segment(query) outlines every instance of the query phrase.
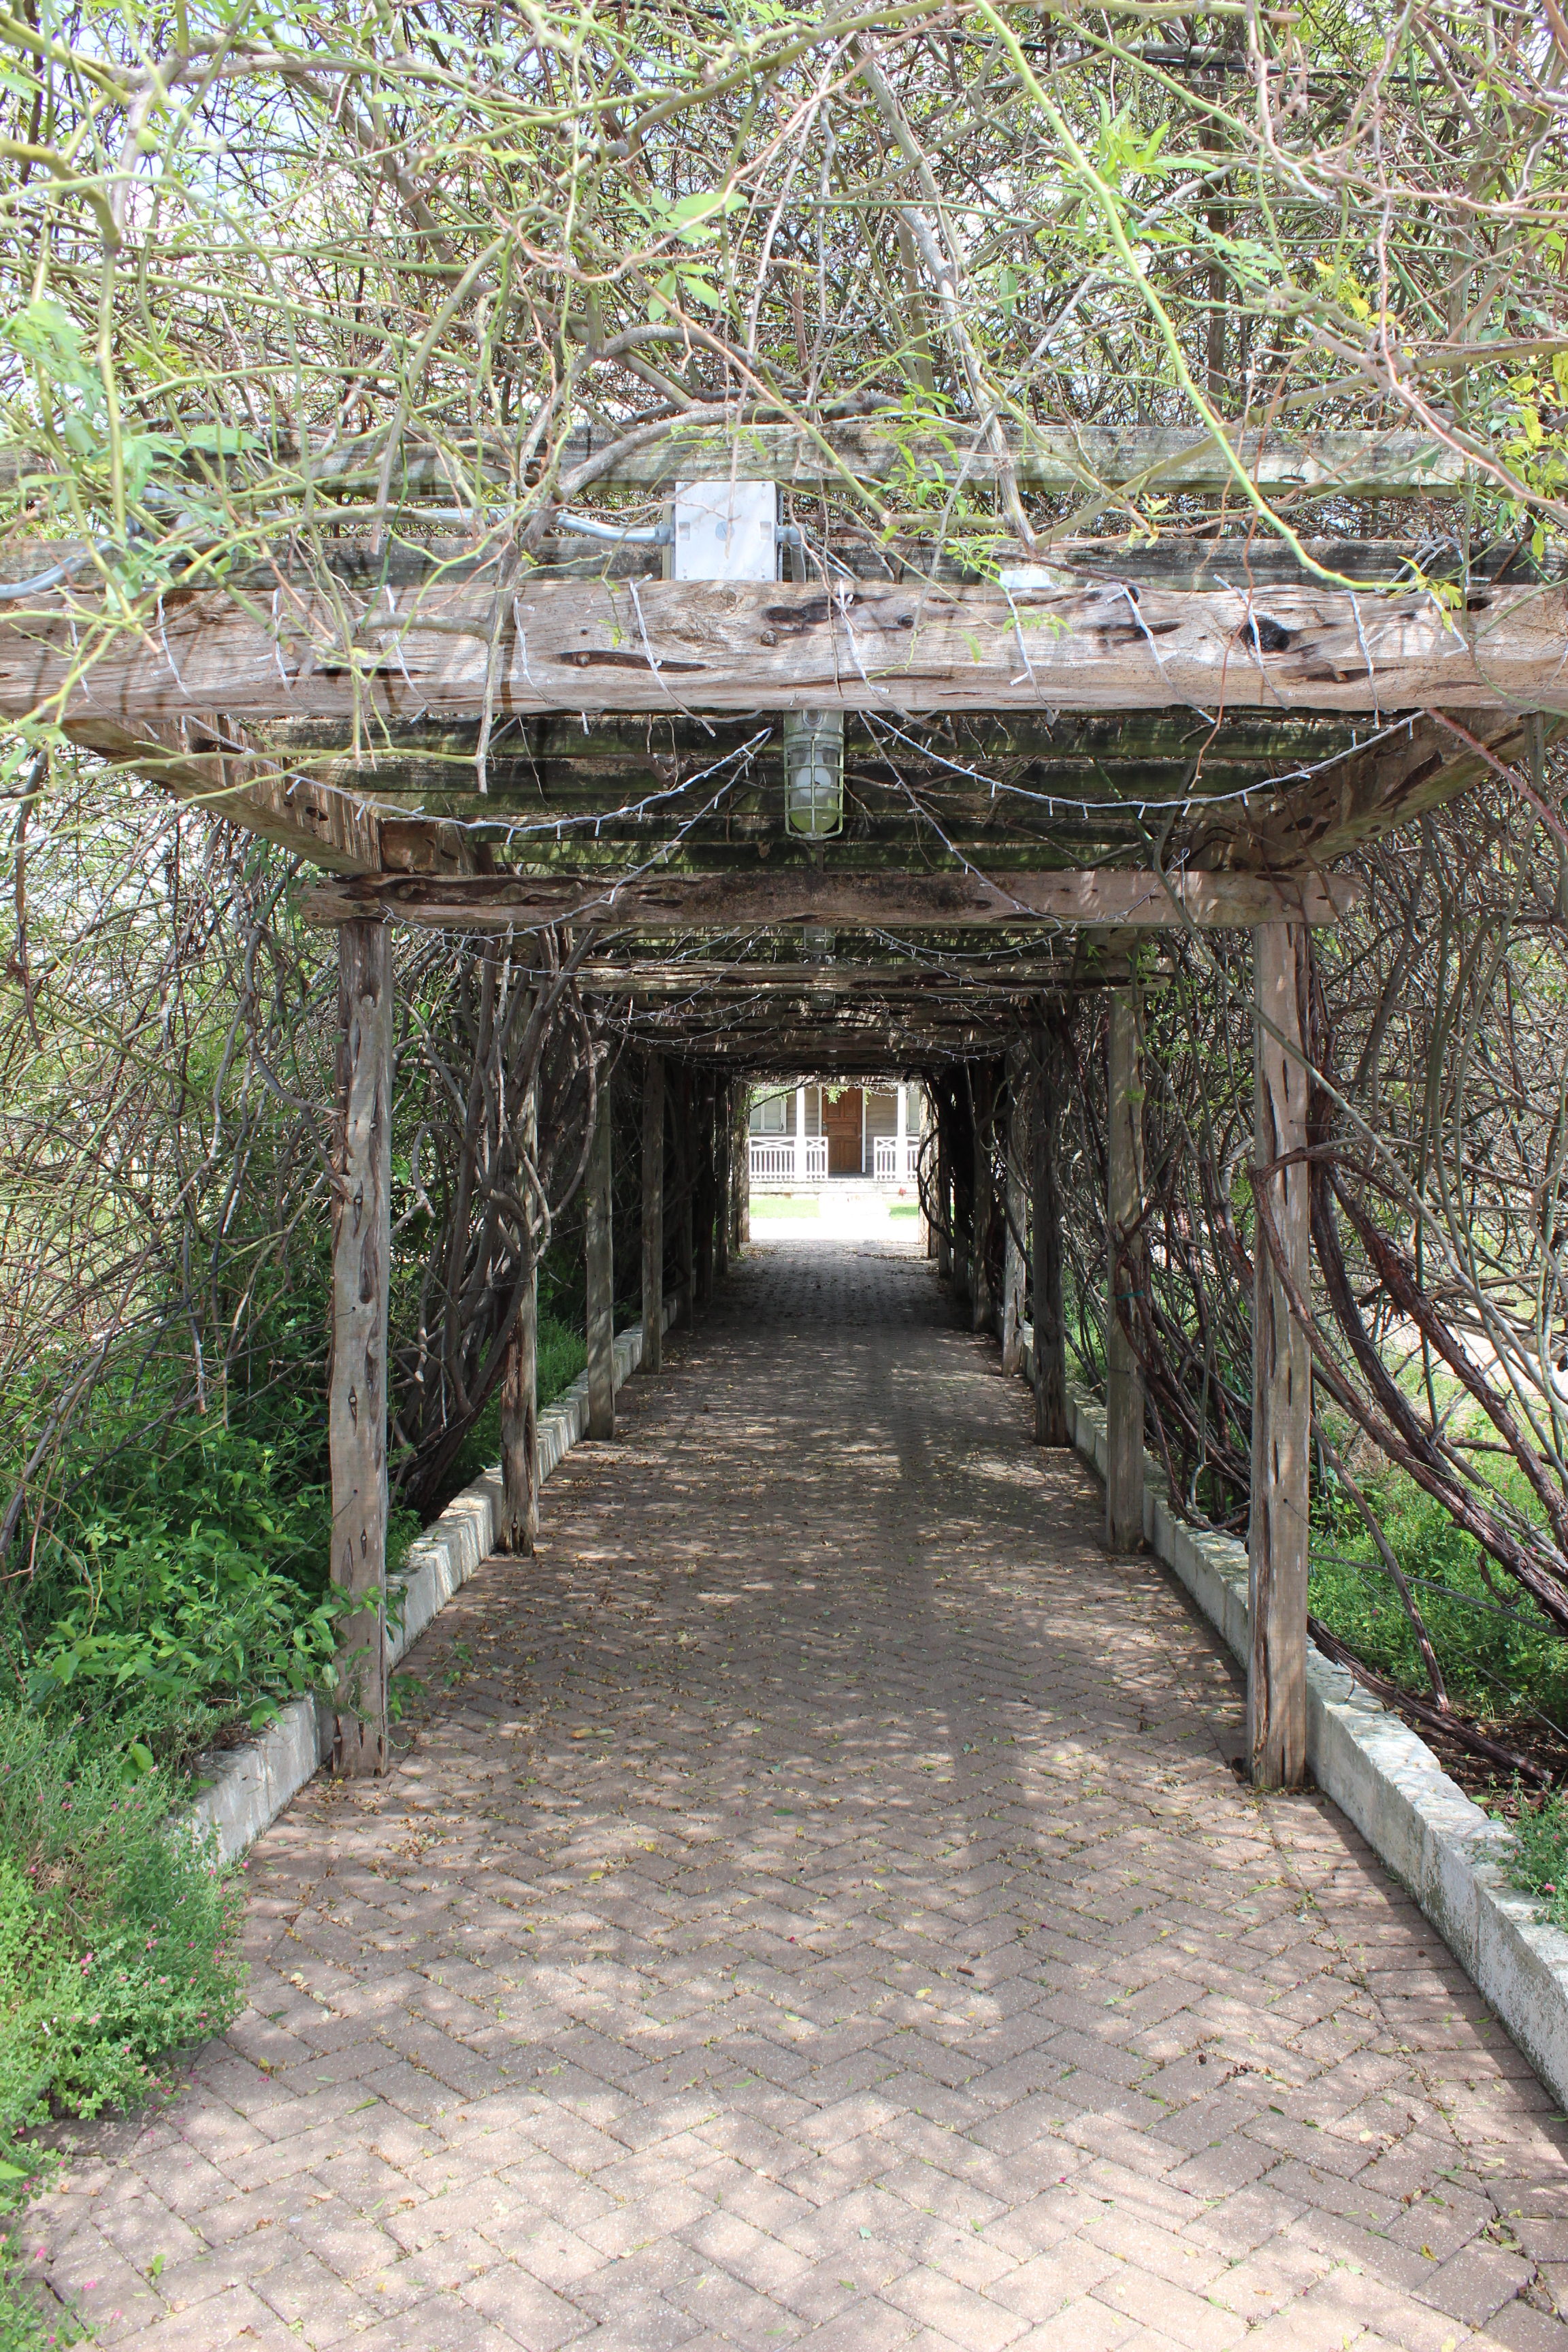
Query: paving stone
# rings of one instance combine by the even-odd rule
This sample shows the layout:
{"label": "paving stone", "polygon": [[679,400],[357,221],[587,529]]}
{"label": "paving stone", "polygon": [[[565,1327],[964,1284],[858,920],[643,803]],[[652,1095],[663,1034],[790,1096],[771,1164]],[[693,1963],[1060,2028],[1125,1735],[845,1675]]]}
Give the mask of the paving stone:
{"label": "paving stone", "polygon": [[1096,1488],[1072,1454],[1033,1446],[1027,1393],[1000,1378],[995,1346],[957,1328],[925,1264],[899,1246],[803,1234],[752,1248],[697,1336],[672,1335],[662,1373],[627,1386],[615,1444],[577,1448],[550,1485],[537,1556],[487,1563],[433,1623],[408,1663],[426,1685],[384,1781],[307,1788],[253,1852],[246,1874],[252,2005],[152,2127],[84,2127],[62,2182],[32,2210],[42,2268],[113,2352],[297,2345],[368,2352],[650,2352],[805,2345],[827,2352],[1568,2352],[1568,2329],[1545,2308],[1568,2258],[1568,2147],[1551,2103],[1410,1902],[1324,1799],[1256,1800],[1228,1769],[1244,1732],[1238,1676],[1156,1564],[1105,1554]]}

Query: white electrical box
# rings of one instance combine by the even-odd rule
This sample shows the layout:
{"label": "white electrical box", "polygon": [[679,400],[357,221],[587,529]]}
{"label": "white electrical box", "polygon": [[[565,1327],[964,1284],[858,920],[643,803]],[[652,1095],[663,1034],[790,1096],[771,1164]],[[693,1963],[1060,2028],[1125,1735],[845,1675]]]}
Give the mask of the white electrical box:
{"label": "white electrical box", "polygon": [[773,482],[724,480],[677,484],[674,497],[671,578],[689,581],[773,582],[778,577],[777,532],[777,489]]}

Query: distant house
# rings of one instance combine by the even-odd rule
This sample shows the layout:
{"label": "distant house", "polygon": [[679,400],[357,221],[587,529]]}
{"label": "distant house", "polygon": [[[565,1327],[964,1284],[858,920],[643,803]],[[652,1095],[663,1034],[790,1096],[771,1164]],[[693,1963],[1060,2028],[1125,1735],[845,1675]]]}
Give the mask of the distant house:
{"label": "distant house", "polygon": [[882,1087],[802,1085],[758,1089],[750,1110],[750,1172],[752,1183],[803,1183],[852,1178],[908,1185],[917,1174],[921,1131],[924,1122],[924,1096],[918,1087],[893,1085]]}

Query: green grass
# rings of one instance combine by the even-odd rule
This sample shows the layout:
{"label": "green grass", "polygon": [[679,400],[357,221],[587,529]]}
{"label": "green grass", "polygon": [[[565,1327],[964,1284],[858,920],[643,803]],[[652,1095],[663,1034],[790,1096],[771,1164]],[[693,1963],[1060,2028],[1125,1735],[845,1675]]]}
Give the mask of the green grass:
{"label": "green grass", "polygon": [[760,1195],[752,1193],[749,1210],[752,1220],[800,1218],[805,1220],[820,1216],[820,1202],[815,1197],[799,1197],[788,1195]]}
{"label": "green grass", "polygon": [[918,1217],[920,1213],[918,1205],[911,1203],[894,1203],[889,1207],[889,1214],[891,1219],[912,1219]]}
{"label": "green grass", "polygon": [[[1568,1648],[1516,1583],[1489,1561],[1440,1506],[1403,1473],[1391,1470],[1361,1482],[1386,1540],[1414,1590],[1455,1705],[1481,1718],[1535,1713],[1568,1731]],[[1314,1494],[1310,1603],[1313,1612],[1372,1665],[1417,1693],[1427,1689],[1426,1671],[1397,1589],[1376,1563],[1376,1552],[1359,1516],[1327,1481]],[[1508,1486],[1509,1499],[1527,1508],[1526,1494]]]}
{"label": "green grass", "polygon": [[1534,1895],[1549,1923],[1568,1930],[1568,1801],[1563,1790],[1557,1789],[1538,1804],[1521,1802],[1511,1826],[1515,1843],[1504,1864],[1505,1874],[1515,1886]]}

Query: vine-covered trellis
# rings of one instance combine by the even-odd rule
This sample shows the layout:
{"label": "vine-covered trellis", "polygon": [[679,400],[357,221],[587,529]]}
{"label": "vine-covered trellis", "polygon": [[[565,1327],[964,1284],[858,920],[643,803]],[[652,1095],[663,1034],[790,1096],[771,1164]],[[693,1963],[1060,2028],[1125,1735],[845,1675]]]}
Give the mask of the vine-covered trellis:
{"label": "vine-covered trellis", "polygon": [[[0,1535],[17,1538],[102,1330],[184,1317],[195,1384],[255,1334],[281,1226],[331,1203],[339,1316],[332,1370],[343,1583],[379,1592],[388,1405],[395,1475],[427,1500],[499,1389],[515,1539],[530,1538],[530,1286],[553,1216],[586,1183],[590,1368],[605,1411],[611,1063],[628,1044],[648,1063],[646,1175],[663,1156],[665,1055],[679,1094],[670,1130],[674,1260],[697,1287],[731,1232],[732,1076],[894,1066],[924,1076],[937,1108],[926,1198],[978,1301],[1020,1317],[1032,1266],[1044,1438],[1059,1434],[1068,1324],[1110,1400],[1112,1536],[1136,1534],[1144,1429],[1190,1512],[1253,1528],[1255,1763],[1264,1779],[1299,1776],[1309,1485],[1361,1517],[1416,1633],[1432,1711],[1452,1713],[1419,1601],[1366,1496],[1368,1448],[1434,1499],[1550,1625],[1566,1625],[1560,966],[1568,852],[1553,742],[1568,695],[1564,120],[1568,33],[1554,1],[1260,11],[1247,1],[723,8],[40,5],[10,16],[0,132],[0,692],[16,824],[7,1044],[38,1082],[38,936],[68,937],[50,896],[104,892],[71,952],[101,988],[100,943],[136,938],[136,987],[112,1005],[100,1139],[84,1154],[45,1082],[15,1152],[17,1349],[39,1313],[57,1339]],[[156,1121],[157,1245],[118,1255],[96,1223],[74,1292],[38,1189],[101,1204],[142,1173],[109,1137],[178,1044],[174,991],[136,929],[191,902],[155,869],[94,872],[89,810],[100,762],[281,851],[278,861],[212,835],[196,920],[235,971],[234,1049]],[[245,1226],[257,1276],[233,1316],[192,1270],[190,1204],[228,1187],[223,1242]],[[322,966],[301,923],[339,927],[337,1123],[321,1130]],[[393,1076],[419,1097],[407,1163],[392,1164]],[[168,876],[202,826],[148,814]]]}

